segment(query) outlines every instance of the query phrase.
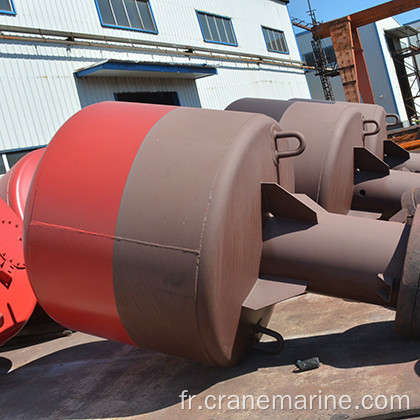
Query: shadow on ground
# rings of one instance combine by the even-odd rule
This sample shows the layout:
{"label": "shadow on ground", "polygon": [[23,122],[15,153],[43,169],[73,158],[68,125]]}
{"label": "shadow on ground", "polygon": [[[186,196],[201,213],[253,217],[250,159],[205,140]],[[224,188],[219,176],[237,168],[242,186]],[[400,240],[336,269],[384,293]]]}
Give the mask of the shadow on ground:
{"label": "shadow on ground", "polygon": [[12,362],[8,359],[3,357],[0,357],[0,377],[7,375],[7,374],[12,366]]}
{"label": "shadow on ground", "polygon": [[[252,372],[265,367],[290,366],[291,373],[295,360],[318,356],[323,364],[342,369],[355,367],[402,363],[420,359],[420,340],[409,340],[399,336],[393,330],[393,321],[361,325],[341,333],[287,340],[283,351],[276,355],[268,355],[256,350],[239,366],[229,369],[216,368],[170,356],[108,341],[101,341],[71,347],[46,356],[8,373],[10,362],[5,358],[0,358],[1,393],[0,398],[0,419],[26,419],[65,418],[98,418],[131,416],[155,411],[176,404],[180,401],[179,394],[185,389],[191,394],[198,394],[217,383]],[[420,377],[420,370],[418,362],[415,368]]]}

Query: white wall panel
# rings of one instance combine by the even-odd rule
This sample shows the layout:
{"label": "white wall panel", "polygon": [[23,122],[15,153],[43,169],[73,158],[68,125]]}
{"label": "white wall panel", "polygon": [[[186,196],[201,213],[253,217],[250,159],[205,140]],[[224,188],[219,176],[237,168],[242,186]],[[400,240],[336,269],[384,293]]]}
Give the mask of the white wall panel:
{"label": "white wall panel", "polygon": [[[46,144],[65,121],[83,106],[102,100],[114,100],[114,93],[120,91],[178,91],[181,105],[221,109],[239,97],[252,96],[285,99],[294,96],[309,97],[309,90],[302,70],[284,67],[233,62],[104,48],[73,46],[0,40],[0,152]],[[286,5],[279,1],[271,0],[150,0],[159,32],[157,35],[128,30],[106,28],[101,26],[94,0],[15,0],[16,16],[0,15],[0,24],[83,33],[123,37],[173,43],[300,60],[300,57]],[[218,67],[218,74],[200,80],[123,78],[103,78],[75,79],[75,71],[107,59],[200,65],[205,64]],[[196,15],[196,10],[208,12],[231,17],[238,43],[238,47],[206,43],[203,39]],[[261,25],[285,31],[290,54],[271,53],[267,51],[262,32]]]}
{"label": "white wall panel", "polygon": [[229,104],[235,100],[245,97],[253,97],[277,99],[287,99],[294,97],[309,98],[309,90],[304,75],[293,72],[278,72],[274,71],[268,67],[255,66],[254,68],[248,68],[240,70],[227,67],[223,67],[219,68],[219,75],[198,80],[197,84],[200,95],[202,106],[206,108],[223,109]]}
{"label": "white wall panel", "polygon": [[394,63],[388,48],[385,36],[385,30],[391,29],[396,27],[401,26],[394,18],[388,18],[372,24],[376,27],[378,39],[380,44],[380,49],[383,55],[382,59],[385,64],[386,76],[388,80],[388,84],[393,92],[395,112],[399,114],[401,121],[406,121],[408,118],[405,107]]}
{"label": "white wall panel", "polygon": [[295,42],[294,35],[287,8],[283,2],[274,0],[150,0],[158,31],[157,35],[137,31],[103,27],[101,26],[94,0],[15,0],[16,16],[0,15],[0,24],[69,31],[112,36],[118,36],[130,38],[211,47],[228,50],[232,47],[208,43],[204,42],[196,15],[196,10],[231,17],[239,46],[235,47],[235,51],[279,56],[279,53],[271,53],[267,51],[261,29],[261,24],[267,26],[284,31],[290,50],[290,58],[299,60],[299,53]]}
{"label": "white wall panel", "polygon": [[194,80],[174,79],[150,79],[111,77],[99,77],[97,78],[89,78],[77,80],[77,87],[81,104],[82,108],[83,107],[102,101],[115,101],[114,94],[122,92],[148,92],[171,91],[177,91],[181,106],[200,107],[200,100]]}

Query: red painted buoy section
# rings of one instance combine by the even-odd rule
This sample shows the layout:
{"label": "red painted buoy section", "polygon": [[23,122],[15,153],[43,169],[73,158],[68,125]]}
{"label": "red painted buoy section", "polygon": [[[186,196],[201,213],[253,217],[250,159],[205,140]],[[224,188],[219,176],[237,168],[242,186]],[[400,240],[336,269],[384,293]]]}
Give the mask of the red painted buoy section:
{"label": "red painted buoy section", "polygon": [[4,201],[0,199],[0,345],[18,333],[25,324],[33,312],[36,303],[36,299],[33,291],[28,279],[23,256],[22,235],[22,221]]}
{"label": "red painted buoy section", "polygon": [[0,345],[11,338],[26,324],[33,312],[36,302],[36,298],[28,279],[23,256],[22,227],[22,221],[28,193],[35,171],[44,150],[40,149],[29,153],[17,162],[0,180],[0,292]]}
{"label": "red painted buoy section", "polygon": [[30,191],[25,217],[26,231],[26,244],[25,257],[30,268],[30,277],[40,304],[51,317],[64,326],[123,342],[132,343],[121,323],[116,307],[113,289],[113,260],[114,238],[121,198],[132,163],[143,140],[154,124],[174,107],[149,106],[127,103],[101,103],[85,108],[67,121],[51,141],[42,158]]}
{"label": "red painted buoy section", "polygon": [[292,148],[287,135],[278,140],[281,127],[271,118],[256,114],[130,103],[101,103],[84,109],[71,118],[56,134],[42,157],[29,194],[25,219],[24,247],[29,276],[41,306],[56,321],[70,328],[155,350],[223,366],[235,364],[252,348],[256,334],[256,325],[266,326],[272,311],[272,304],[255,311],[242,306],[258,278],[262,244],[261,205],[261,182],[278,182],[286,188],[293,189],[293,168],[287,159],[277,164],[276,153],[289,153]]}
{"label": "red painted buoy section", "polygon": [[26,202],[29,190],[35,171],[45,149],[43,148],[31,152],[27,154],[18,161],[0,180],[0,198],[4,200],[23,221]]}

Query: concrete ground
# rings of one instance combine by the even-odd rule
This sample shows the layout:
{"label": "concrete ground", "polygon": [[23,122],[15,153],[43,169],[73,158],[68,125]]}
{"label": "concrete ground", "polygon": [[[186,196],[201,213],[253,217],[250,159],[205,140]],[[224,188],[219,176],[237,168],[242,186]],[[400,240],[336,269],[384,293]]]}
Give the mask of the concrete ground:
{"label": "concrete ground", "polygon": [[[282,333],[286,341],[284,351],[275,355],[268,355],[256,350],[239,366],[229,369],[216,368],[170,356],[115,343],[80,333],[71,336],[17,349],[2,348],[0,354],[0,419],[123,419],[127,418],[156,419],[305,419],[390,418],[417,417],[420,413],[420,340],[409,340],[398,336],[393,330],[394,312],[380,307],[308,294],[278,304],[269,327]],[[300,373],[294,373],[294,363],[298,358],[302,360],[318,356],[322,363],[318,369]],[[197,395],[191,401],[191,410],[187,399],[183,410],[180,395],[184,389],[188,395]],[[398,405],[397,395],[402,396],[402,408],[406,410],[409,397],[409,410],[395,412]],[[365,405],[373,409],[362,409],[363,396]],[[379,408],[372,407],[376,397]],[[279,396],[283,396],[283,409]],[[338,406],[334,410],[334,398]]]}

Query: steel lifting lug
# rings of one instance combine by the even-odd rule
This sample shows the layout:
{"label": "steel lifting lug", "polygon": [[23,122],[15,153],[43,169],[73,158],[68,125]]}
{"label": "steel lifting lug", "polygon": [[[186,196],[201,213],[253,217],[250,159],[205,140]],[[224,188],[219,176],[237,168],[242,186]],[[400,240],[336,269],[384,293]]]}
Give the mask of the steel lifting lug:
{"label": "steel lifting lug", "polygon": [[375,126],[376,127],[372,130],[374,131],[368,131],[364,130],[363,133],[363,140],[364,140],[366,136],[371,136],[379,133],[380,129],[380,127],[379,123],[375,120],[371,119],[368,119],[363,121],[363,126],[364,128],[366,124],[374,124]]}
{"label": "steel lifting lug", "polygon": [[394,122],[388,123],[387,121],[387,128],[392,127],[397,125],[402,122],[401,121],[399,115],[398,115],[394,113],[388,113],[390,114],[386,114],[386,119],[390,118],[394,118],[395,120]]}
{"label": "steel lifting lug", "polygon": [[262,351],[269,354],[276,354],[283,350],[284,344],[284,340],[280,333],[277,332],[262,326],[259,323],[256,327],[256,335],[263,334],[273,337],[276,341],[268,343],[262,343],[258,341],[254,344],[254,348]]}
{"label": "steel lifting lug", "polygon": [[[275,154],[274,158],[276,163],[278,164],[279,160],[283,158],[294,157],[299,155],[303,153],[306,147],[306,141],[304,137],[300,132],[294,131],[287,131],[281,132],[273,131],[273,135],[275,146]],[[277,151],[277,139],[283,139],[287,138],[295,138],[299,141],[299,146],[295,149],[291,150]]]}

